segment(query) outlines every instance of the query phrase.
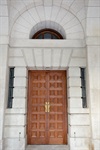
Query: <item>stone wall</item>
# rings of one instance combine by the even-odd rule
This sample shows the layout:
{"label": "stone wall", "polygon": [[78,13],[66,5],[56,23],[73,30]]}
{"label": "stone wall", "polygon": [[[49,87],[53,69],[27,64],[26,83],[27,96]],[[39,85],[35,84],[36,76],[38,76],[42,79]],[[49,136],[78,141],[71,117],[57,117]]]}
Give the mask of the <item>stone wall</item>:
{"label": "stone wall", "polygon": [[[81,100],[82,94],[81,89],[80,68],[78,67],[86,67],[86,48],[45,48],[42,47],[38,48],[10,48],[9,51],[9,67],[15,67],[14,89],[14,93],[13,104],[12,109],[6,109],[5,124],[4,136],[5,140],[5,150],[9,150],[14,149],[14,150],[19,149],[21,150],[25,148],[25,146],[27,143],[27,135],[26,131],[27,123],[27,83],[28,75],[27,73],[28,69],[40,70],[40,69],[44,70],[49,67],[49,69],[53,70],[57,69],[58,70],[63,70],[61,69],[67,70],[68,73],[67,78],[68,84],[67,82],[68,100],[68,131],[68,135],[65,135],[68,137],[69,141],[70,150],[78,149],[81,150],[80,148],[82,147],[86,150],[89,150],[90,127],[89,112],[89,108],[82,108],[82,98]],[[15,149],[15,144],[17,145]]]}
{"label": "stone wall", "polygon": [[[85,51],[81,51],[77,53],[73,50],[72,58],[71,59],[68,69],[68,73],[67,77],[68,85],[67,84],[68,90],[68,124],[69,130],[68,134],[69,140],[70,150],[89,150],[90,148],[90,139],[91,135],[90,126],[90,117],[89,106],[88,104],[87,108],[83,108],[82,103],[82,97],[81,80],[81,74],[80,67],[86,68],[86,70],[87,72],[86,61],[83,61],[86,56],[86,55]],[[88,97],[87,99],[87,104],[88,102]],[[87,80],[86,81],[87,83]]]}
{"label": "stone wall", "polygon": [[[27,73],[28,69],[49,69],[53,70],[58,69],[62,69],[67,70],[68,92],[68,109],[69,121],[68,125],[69,129],[68,135],[70,150],[100,150],[100,136],[99,132],[100,128],[100,71],[100,6],[100,0],[70,0],[72,1],[56,0],[51,1],[43,0],[27,0],[23,2],[17,0],[13,1],[9,1],[9,17],[8,14],[8,5],[6,0],[0,0],[0,86],[0,150],[10,150],[14,148],[21,150],[25,149],[25,146],[27,142],[26,128],[27,120],[27,83],[28,75]],[[67,36],[65,40],[61,41],[35,41],[29,40],[30,32],[34,33],[36,31],[40,29],[39,24],[42,20],[42,28],[47,27],[54,28],[60,32],[64,29]],[[87,67],[87,94],[88,108],[82,109],[82,103],[80,85],[80,74],[79,67]],[[14,94],[13,105],[13,109],[7,109],[8,85],[8,67],[15,67]],[[47,24],[51,24],[49,27]],[[8,41],[10,36],[10,42]]]}
{"label": "stone wall", "polygon": [[15,66],[15,74],[14,83],[13,100],[13,105],[11,109],[6,109],[5,114],[5,118],[4,135],[4,149],[7,150],[23,150],[25,149],[26,141],[26,131],[27,113],[27,68],[25,67]]}

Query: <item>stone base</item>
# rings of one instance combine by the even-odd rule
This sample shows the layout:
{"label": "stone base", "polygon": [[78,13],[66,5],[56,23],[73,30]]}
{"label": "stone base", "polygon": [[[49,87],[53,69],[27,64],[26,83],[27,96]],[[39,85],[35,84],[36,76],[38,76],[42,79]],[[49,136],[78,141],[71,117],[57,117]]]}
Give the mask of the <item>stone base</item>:
{"label": "stone base", "polygon": [[27,150],[69,150],[68,147],[68,145],[28,145],[26,149]]}
{"label": "stone base", "polygon": [[[69,137],[69,140],[70,144],[69,142],[70,148],[70,150],[90,150],[90,139],[88,138],[73,138]],[[94,149],[93,148],[93,150],[94,150]]]}
{"label": "stone base", "polygon": [[0,150],[3,150],[3,140],[0,140]]}
{"label": "stone base", "polygon": [[26,139],[25,138],[21,138],[20,140],[17,138],[6,138],[8,139],[4,139],[4,149],[2,150],[25,150],[26,144]]}
{"label": "stone base", "polygon": [[91,145],[92,148],[90,149],[95,150],[100,150],[100,140],[92,140],[91,144],[92,142],[92,147]]}

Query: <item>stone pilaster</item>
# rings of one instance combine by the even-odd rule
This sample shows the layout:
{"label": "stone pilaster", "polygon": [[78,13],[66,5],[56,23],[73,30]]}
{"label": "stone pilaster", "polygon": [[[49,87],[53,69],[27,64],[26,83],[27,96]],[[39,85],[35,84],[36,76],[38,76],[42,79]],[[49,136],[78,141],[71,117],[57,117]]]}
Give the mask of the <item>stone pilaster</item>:
{"label": "stone pilaster", "polygon": [[8,14],[7,1],[5,0],[0,0],[0,150],[4,150],[3,145],[3,141],[4,125],[4,116],[6,104],[7,96],[7,71],[8,51]]}
{"label": "stone pilaster", "polygon": [[4,124],[4,117],[6,104],[7,96],[7,86],[8,88],[7,81],[7,67],[8,53],[8,46],[6,45],[0,45],[0,150],[3,150],[3,138]]}
{"label": "stone pilaster", "polygon": [[91,139],[91,150],[99,150],[100,148],[100,1],[98,0],[89,0],[88,6],[87,21],[87,58],[88,82],[88,89],[89,105],[90,109],[91,127],[91,134],[92,132]]}

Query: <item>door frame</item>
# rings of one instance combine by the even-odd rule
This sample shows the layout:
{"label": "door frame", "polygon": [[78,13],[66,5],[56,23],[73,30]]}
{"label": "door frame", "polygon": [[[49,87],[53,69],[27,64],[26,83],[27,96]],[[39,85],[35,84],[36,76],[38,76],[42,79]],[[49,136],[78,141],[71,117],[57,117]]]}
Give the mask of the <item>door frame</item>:
{"label": "door frame", "polygon": [[[55,71],[66,71],[66,75],[65,82],[66,80],[65,89],[65,100],[66,98],[65,105],[65,110],[64,108],[65,112],[64,110],[65,116],[65,121],[67,126],[65,126],[65,131],[64,135],[65,139],[63,140],[66,140],[66,145],[68,145],[68,103],[67,90],[67,70],[28,70],[28,83],[27,96],[27,121],[26,134],[28,134],[28,126],[29,128],[28,120],[29,116],[28,118],[28,112],[29,108],[28,101],[30,96],[29,95],[29,72],[32,71],[48,71],[46,72],[52,71],[50,72]],[[29,146],[28,142],[29,143],[28,139],[30,138],[27,138],[27,146],[28,144]],[[65,134],[66,134],[66,135],[65,136]],[[52,144],[51,143],[51,145],[52,145]]]}

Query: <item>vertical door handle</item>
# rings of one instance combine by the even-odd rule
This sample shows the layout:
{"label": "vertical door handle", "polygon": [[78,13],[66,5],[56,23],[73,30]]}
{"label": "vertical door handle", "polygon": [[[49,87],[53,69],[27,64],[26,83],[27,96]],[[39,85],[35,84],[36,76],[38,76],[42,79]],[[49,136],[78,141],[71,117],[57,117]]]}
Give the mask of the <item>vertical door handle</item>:
{"label": "vertical door handle", "polygon": [[50,102],[48,102],[48,112],[50,112]]}
{"label": "vertical door handle", "polygon": [[45,112],[48,112],[48,104],[49,103],[45,102]]}
{"label": "vertical door handle", "polygon": [[50,103],[49,102],[45,102],[45,112],[50,112]]}

